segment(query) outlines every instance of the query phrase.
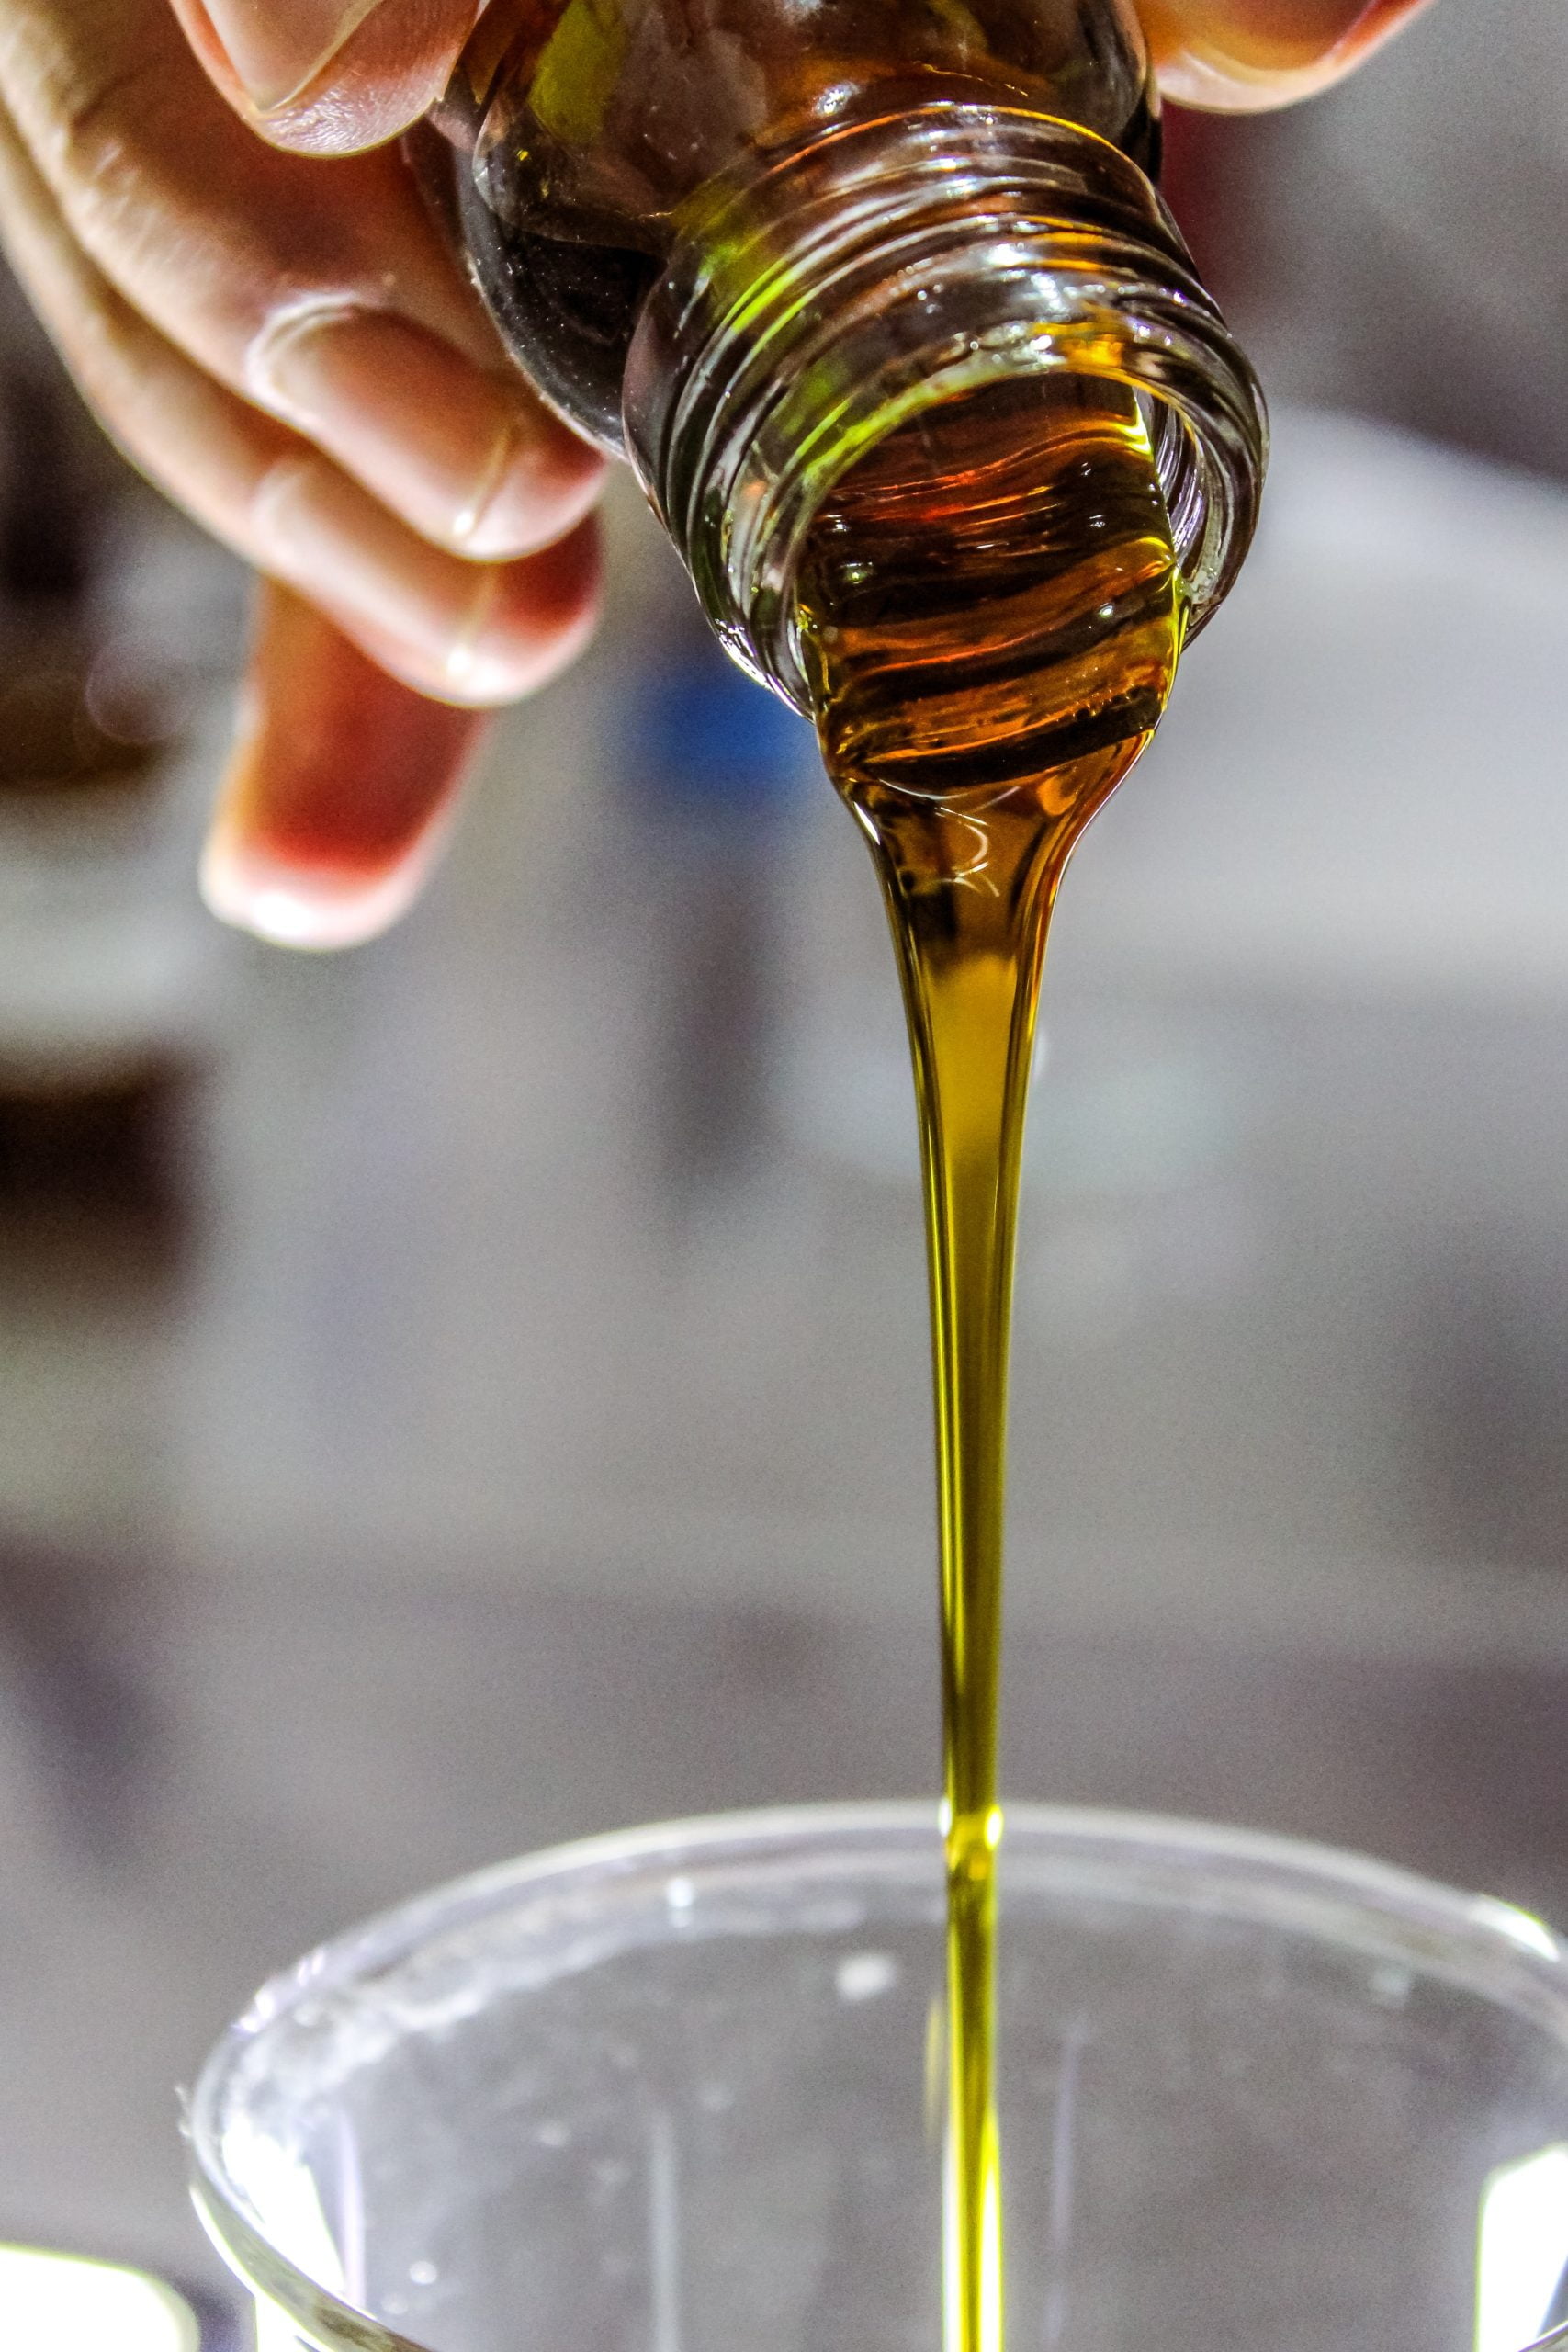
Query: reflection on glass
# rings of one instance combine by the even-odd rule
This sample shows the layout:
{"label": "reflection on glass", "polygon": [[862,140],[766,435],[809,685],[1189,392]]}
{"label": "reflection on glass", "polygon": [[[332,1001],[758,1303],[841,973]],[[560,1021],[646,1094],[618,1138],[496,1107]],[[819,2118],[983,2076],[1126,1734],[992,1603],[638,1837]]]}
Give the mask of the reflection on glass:
{"label": "reflection on glass", "polygon": [[1560,2313],[1555,2307],[1560,2285],[1568,2270],[1568,2146],[1559,2143],[1491,2173],[1483,2194],[1478,2246],[1476,2352],[1517,2352],[1532,2344]]}
{"label": "reflection on glass", "polygon": [[0,2307],[7,2352],[197,2352],[199,2333],[194,2312],[172,2290],[150,2276],[116,2266],[39,2249],[0,2245]]}
{"label": "reflection on glass", "polygon": [[1472,1898],[1472,1913],[1476,1921],[1509,1938],[1523,1950],[1537,1953],[1554,1964],[1560,1962],[1562,1949],[1560,1938],[1541,1920],[1510,1904],[1485,1895]]}
{"label": "reflection on glass", "polygon": [[363,2281],[357,2250],[363,2233],[357,2153],[348,2133],[340,2134],[335,2151],[340,2165],[341,2233],[335,2236],[324,2214],[316,2181],[292,2151],[283,2146],[265,2129],[242,2119],[229,2125],[223,2141],[225,2159],[243,2166],[256,2211],[273,2245],[320,2288],[355,2302],[363,2299]]}
{"label": "reflection on glass", "polygon": [[277,2306],[259,2300],[255,2308],[255,2352],[302,2352],[302,2346],[291,2322]]}

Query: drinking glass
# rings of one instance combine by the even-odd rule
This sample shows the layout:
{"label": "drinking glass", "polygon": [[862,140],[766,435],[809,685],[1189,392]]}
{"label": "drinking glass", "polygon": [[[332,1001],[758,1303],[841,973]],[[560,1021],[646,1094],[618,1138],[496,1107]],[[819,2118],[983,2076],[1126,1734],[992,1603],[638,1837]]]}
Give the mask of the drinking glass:
{"label": "drinking glass", "polygon": [[[480,1873],[345,1934],[267,1985],[207,2062],[188,2114],[195,2196],[217,2245],[257,2299],[264,2346],[336,2352],[938,2352],[941,2337],[943,1871],[933,1808],[825,1807],[717,1818],[597,1839]],[[1012,1805],[1003,1842],[998,1991],[1010,2331],[1017,2352],[1512,2352],[1568,2315],[1568,1953],[1535,1918],[1364,1860],[1257,1835],[1145,1817]]]}

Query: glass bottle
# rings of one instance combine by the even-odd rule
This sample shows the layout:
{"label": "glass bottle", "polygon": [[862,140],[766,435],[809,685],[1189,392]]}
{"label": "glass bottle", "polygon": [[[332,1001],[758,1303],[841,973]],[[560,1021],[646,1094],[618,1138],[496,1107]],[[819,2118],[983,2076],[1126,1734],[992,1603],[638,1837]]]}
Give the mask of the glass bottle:
{"label": "glass bottle", "polygon": [[507,345],[547,398],[579,429],[632,461],[722,639],[741,663],[806,711],[794,583],[813,520],[845,473],[886,435],[931,408],[1024,379],[1100,378],[1135,394],[1143,411],[1197,628],[1232,584],[1254,527],[1268,434],[1259,390],[1157,193],[1158,107],[1140,30],[1125,0],[491,0],[421,144],[421,164]]}

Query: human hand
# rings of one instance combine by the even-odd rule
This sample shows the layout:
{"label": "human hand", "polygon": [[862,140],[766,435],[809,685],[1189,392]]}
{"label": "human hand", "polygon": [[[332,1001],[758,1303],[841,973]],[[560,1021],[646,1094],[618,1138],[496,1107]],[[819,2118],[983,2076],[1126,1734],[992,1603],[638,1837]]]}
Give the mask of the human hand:
{"label": "human hand", "polygon": [[[487,707],[525,694],[572,658],[591,627],[597,569],[592,508],[602,461],[548,413],[502,359],[490,327],[427,219],[389,141],[440,96],[478,12],[478,0],[5,0],[0,32],[0,229],[14,264],[100,418],[141,468],[265,575],[238,742],[203,864],[208,899],[225,918],[297,945],[344,945],[384,929],[417,890]],[[1343,73],[1423,0],[1138,0],[1164,85],[1182,100],[1231,107],[1280,104]]]}
{"label": "human hand", "polygon": [[[589,634],[596,589],[595,500],[604,463],[541,404],[510,364],[392,148],[320,160],[258,139],[202,72],[166,0],[5,0],[0,9],[0,224],[12,262],[101,420],[141,469],[265,575],[238,742],[203,867],[208,899],[226,917],[298,944],[341,944],[380,930],[413,895],[488,707],[528,692],[569,661]],[[416,115],[445,67],[406,85],[378,55],[340,67],[333,141],[344,149]],[[387,0],[382,17],[417,31],[429,0]]]}
{"label": "human hand", "polygon": [[1233,111],[1250,111],[1281,106],[1320,91],[1358,65],[1429,0],[1134,0],[1166,94],[1181,104]]}

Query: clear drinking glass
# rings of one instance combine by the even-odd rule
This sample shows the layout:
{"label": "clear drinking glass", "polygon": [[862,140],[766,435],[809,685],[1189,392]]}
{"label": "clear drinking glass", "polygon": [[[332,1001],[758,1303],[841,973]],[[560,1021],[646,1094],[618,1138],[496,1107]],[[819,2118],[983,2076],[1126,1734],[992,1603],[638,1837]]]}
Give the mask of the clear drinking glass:
{"label": "clear drinking glass", "polygon": [[[264,2345],[374,2352],[929,2352],[939,2346],[942,1854],[931,1808],[858,1805],[720,1818],[599,1839],[482,1873],[346,1934],[269,1984],[207,2063],[189,2115],[196,2198],[218,2245],[259,2301]],[[1511,2352],[1567,2315],[1557,2301],[1568,2256],[1568,1954],[1546,1928],[1509,1907],[1327,1850],[1165,1820],[1010,1806],[1004,1849],[998,1987],[1012,2345],[1031,2352]]]}

